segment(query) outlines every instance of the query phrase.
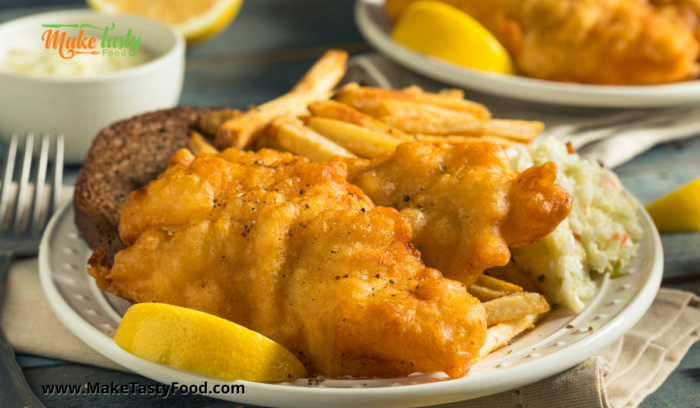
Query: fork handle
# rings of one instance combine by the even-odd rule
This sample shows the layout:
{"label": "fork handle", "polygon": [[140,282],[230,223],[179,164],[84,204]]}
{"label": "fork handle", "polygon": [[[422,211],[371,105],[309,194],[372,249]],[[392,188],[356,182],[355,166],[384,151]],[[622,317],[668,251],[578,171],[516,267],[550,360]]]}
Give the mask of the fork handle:
{"label": "fork handle", "polygon": [[[17,362],[13,351],[0,330],[0,378],[2,381],[0,384],[0,406],[5,407],[15,407],[44,408],[44,406],[32,391],[27,383],[22,371]],[[4,278],[14,257],[14,252],[1,251],[0,254],[0,285]]]}

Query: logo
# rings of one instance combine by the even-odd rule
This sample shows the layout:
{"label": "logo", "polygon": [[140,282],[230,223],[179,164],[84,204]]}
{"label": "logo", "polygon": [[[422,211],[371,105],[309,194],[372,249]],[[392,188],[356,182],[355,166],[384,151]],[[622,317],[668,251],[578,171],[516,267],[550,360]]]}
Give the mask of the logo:
{"label": "logo", "polygon": [[[41,40],[45,42],[45,48],[58,50],[60,56],[65,59],[70,59],[79,54],[86,54],[106,56],[136,56],[140,46],[141,36],[132,36],[132,31],[130,28],[124,36],[110,36],[109,32],[115,29],[114,23],[111,23],[111,27],[107,26],[103,28],[98,27],[88,24],[73,24],[69,25],[55,24],[43,24],[42,27],[50,28],[42,34]],[[90,36],[85,34],[84,28],[94,29],[102,32],[101,39],[94,36]],[[66,31],[60,30],[64,28],[77,28],[79,31],[77,36],[73,37],[68,37]],[[95,50],[99,40],[101,50]]]}

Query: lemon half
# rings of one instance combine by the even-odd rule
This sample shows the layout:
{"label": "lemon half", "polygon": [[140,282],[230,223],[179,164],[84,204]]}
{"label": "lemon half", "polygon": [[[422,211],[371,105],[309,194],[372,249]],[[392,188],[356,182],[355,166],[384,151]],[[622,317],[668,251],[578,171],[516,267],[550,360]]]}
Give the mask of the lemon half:
{"label": "lemon half", "polygon": [[651,203],[646,206],[647,210],[660,232],[683,232],[700,231],[700,177],[699,177]]}
{"label": "lemon half", "polygon": [[237,14],[244,0],[105,0],[87,0],[90,7],[98,11],[109,13],[117,13],[134,14],[148,17],[173,26],[181,32],[189,44],[195,43],[211,38],[226,28]]}
{"label": "lemon half", "polygon": [[459,9],[441,2],[433,1],[417,1],[410,4],[397,21],[392,34],[394,40],[413,50],[447,60],[462,65],[482,70],[510,74],[514,73],[513,63],[508,53],[500,43],[486,28],[473,18]]}
{"label": "lemon half", "polygon": [[114,340],[117,345],[128,352],[149,361],[203,374],[230,380],[240,380],[264,382],[292,381],[307,375],[306,369],[294,355],[282,346],[258,333],[226,320],[207,313],[160,303],[144,303],[131,306],[127,311],[115,334]]}

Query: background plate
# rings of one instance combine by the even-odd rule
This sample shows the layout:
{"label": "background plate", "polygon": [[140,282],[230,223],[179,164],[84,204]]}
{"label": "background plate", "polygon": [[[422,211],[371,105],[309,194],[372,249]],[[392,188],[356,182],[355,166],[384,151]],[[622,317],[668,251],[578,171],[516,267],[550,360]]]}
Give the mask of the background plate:
{"label": "background plate", "polygon": [[369,43],[386,56],[409,69],[441,82],[500,96],[535,102],[589,107],[648,108],[666,107],[696,102],[700,102],[700,80],[661,85],[637,86],[599,86],[554,82],[512,75],[505,75],[471,69],[416,52],[395,42],[390,35],[393,24],[383,9],[384,0],[357,0],[355,7],[355,19],[361,33]]}
{"label": "background plate", "polygon": [[52,218],[42,239],[39,256],[40,277],[43,289],[54,312],[69,330],[89,346],[107,358],[134,372],[163,383],[196,384],[209,383],[209,391],[216,384],[244,384],[245,395],[209,395],[217,398],[258,405],[281,407],[411,407],[445,403],[474,398],[512,389],[553,375],[572,367],[605,348],[626,333],[646,312],[659,288],[663,271],[663,256],[659,235],[645,210],[638,202],[640,217],[645,233],[636,256],[625,271],[625,276],[613,280],[599,279],[600,292],[579,315],[560,309],[553,312],[534,329],[514,339],[511,345],[496,351],[474,366],[468,376],[453,380],[441,373],[413,374],[407,377],[390,379],[355,379],[327,380],[316,386],[309,386],[307,380],[277,383],[230,382],[145,361],[122,350],[113,341],[115,330],[128,306],[128,302],[98,289],[86,270],[86,262],[92,252],[80,237],[74,224],[74,210],[72,202],[67,202]]}

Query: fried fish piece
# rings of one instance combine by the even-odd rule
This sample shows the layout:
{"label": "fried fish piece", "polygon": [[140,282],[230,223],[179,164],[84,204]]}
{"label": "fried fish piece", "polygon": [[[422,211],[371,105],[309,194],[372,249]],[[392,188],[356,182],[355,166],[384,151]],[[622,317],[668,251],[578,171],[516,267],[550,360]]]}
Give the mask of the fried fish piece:
{"label": "fried fish piece", "polygon": [[110,260],[104,251],[95,251],[88,269],[100,288],[135,302],[161,302],[199,310],[236,322],[283,345],[301,360],[309,372],[328,376],[389,377],[406,375],[415,372],[443,371],[452,377],[465,376],[486,339],[486,318],[483,306],[457,281],[444,278],[436,269],[426,268],[411,243],[411,225],[395,209],[376,207],[358,188],[346,182],[345,166],[338,163],[310,163],[307,159],[264,149],[257,153],[228,149],[217,156],[181,154],[161,177],[130,196],[121,215],[120,237],[129,246]]}
{"label": "fried fish piece", "polygon": [[505,151],[496,143],[475,141],[452,146],[437,146],[424,142],[409,142],[400,144],[394,152],[387,152],[372,160],[336,157],[332,161],[345,163],[348,167],[348,181],[360,187],[375,204],[395,208],[410,220],[413,228],[412,244],[419,250],[426,265],[438,269],[447,277],[471,286],[484,269],[506,265],[510,259],[509,247],[519,247],[538,240],[551,232],[570,213],[572,200],[564,189],[554,183],[558,171],[551,161],[539,167],[533,167],[520,174],[511,171]]}
{"label": "fried fish piece", "polygon": [[[485,26],[508,50],[520,72],[530,77],[557,81],[607,85],[647,85],[683,81],[697,75],[696,61],[700,52],[700,44],[691,31],[694,24],[681,24],[678,19],[667,18],[644,0],[440,0],[465,12]],[[386,9],[396,19],[413,0],[387,0]],[[685,13],[692,20],[695,14]]]}
{"label": "fried fish piece", "polygon": [[698,41],[700,41],[700,0],[647,0],[653,6],[656,14],[672,21],[684,27],[691,32]]}

